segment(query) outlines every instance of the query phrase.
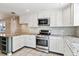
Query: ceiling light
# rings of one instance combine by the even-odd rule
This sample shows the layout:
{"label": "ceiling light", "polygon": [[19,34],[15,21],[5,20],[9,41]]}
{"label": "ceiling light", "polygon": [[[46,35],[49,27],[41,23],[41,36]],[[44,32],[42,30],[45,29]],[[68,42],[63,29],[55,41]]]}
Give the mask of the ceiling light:
{"label": "ceiling light", "polygon": [[30,12],[30,9],[26,9],[26,12]]}

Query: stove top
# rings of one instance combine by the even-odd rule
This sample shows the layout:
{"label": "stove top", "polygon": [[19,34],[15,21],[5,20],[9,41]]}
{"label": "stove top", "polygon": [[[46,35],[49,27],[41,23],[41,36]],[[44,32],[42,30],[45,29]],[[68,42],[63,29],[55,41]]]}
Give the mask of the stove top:
{"label": "stove top", "polygon": [[40,30],[40,33],[37,35],[50,35],[50,34],[49,30]]}

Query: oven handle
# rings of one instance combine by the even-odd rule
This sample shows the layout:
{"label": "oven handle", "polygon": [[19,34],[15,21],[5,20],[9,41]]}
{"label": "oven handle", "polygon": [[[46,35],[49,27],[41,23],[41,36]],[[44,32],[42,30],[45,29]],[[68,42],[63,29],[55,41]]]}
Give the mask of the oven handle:
{"label": "oven handle", "polygon": [[44,39],[46,38],[37,38],[35,39],[42,40],[48,40],[50,38]]}

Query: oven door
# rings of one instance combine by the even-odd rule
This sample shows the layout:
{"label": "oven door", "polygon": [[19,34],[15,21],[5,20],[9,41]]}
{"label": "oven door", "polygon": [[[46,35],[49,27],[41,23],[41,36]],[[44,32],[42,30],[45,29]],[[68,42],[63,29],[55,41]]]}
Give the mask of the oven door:
{"label": "oven door", "polygon": [[36,45],[46,47],[48,47],[48,40],[40,39],[36,39]]}

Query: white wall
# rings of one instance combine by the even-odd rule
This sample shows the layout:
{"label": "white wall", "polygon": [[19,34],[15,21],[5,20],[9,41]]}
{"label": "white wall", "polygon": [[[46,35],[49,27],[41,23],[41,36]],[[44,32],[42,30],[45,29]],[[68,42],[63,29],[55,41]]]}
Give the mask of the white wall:
{"label": "white wall", "polygon": [[61,35],[75,35],[75,27],[51,27],[53,28],[47,27],[37,27],[33,28],[30,28],[30,30],[33,34],[34,33],[38,34],[41,29],[48,30],[50,30],[52,34]]}
{"label": "white wall", "polygon": [[[61,21],[62,23],[62,20],[65,22],[63,23],[67,25],[69,21],[69,25],[70,23],[70,15],[69,11],[70,13],[70,8],[68,8],[66,12],[66,10],[62,11],[62,9],[52,10],[42,10],[37,13],[35,13],[32,15],[36,14],[37,16],[37,18],[44,17],[49,17],[54,20],[52,21],[53,23],[51,24],[55,25],[58,24],[59,26],[59,24],[62,25]],[[74,35],[75,33],[75,28],[73,27],[51,27],[53,28],[49,27],[44,27],[46,26],[42,27],[30,27],[30,32],[35,33],[33,34],[38,34],[41,29],[46,29],[47,31],[47,29],[51,31],[52,34],[67,35]],[[29,16],[30,17],[31,17],[31,14],[28,15],[28,17],[25,17],[27,19],[23,20],[26,22],[27,21],[28,22],[30,20],[27,20]],[[67,17],[66,13],[69,13]],[[58,23],[57,22],[56,18],[57,20],[58,18]],[[62,14],[62,12],[63,12],[63,13]],[[57,16],[57,14],[58,14],[58,15]],[[63,15],[64,14],[66,15]],[[32,20],[33,20],[33,19],[32,18]],[[68,19],[69,19],[69,20],[68,21]],[[35,23],[35,22],[34,21],[34,23]],[[63,18],[63,19],[62,19],[62,18]]]}
{"label": "white wall", "polygon": [[[30,32],[34,33],[34,34],[36,33],[37,35],[41,29],[50,30],[52,34],[57,34],[57,35],[74,35],[75,34],[75,28],[74,27],[47,27],[47,26],[43,26],[43,27],[40,26],[40,27],[30,27]],[[64,20],[60,16],[63,16],[62,9],[58,9],[58,10],[47,10],[47,11],[41,11],[37,13],[37,16],[38,18],[43,16],[43,17],[54,17],[50,19],[53,19],[53,24],[56,25],[57,22],[56,20],[58,17],[59,23],[60,23],[60,21],[62,21],[63,20],[63,21],[69,19],[70,19],[69,16],[67,16],[67,19],[64,19]],[[58,15],[55,15],[57,13],[60,12]],[[66,18],[64,14],[64,17]],[[68,10],[69,13],[69,10]],[[61,25],[62,23],[60,24]],[[61,15],[59,16],[59,15]],[[65,13],[66,14],[66,13]],[[56,17],[55,16],[56,16]],[[59,16],[59,17],[58,16]],[[69,22],[70,22],[70,21]]]}
{"label": "white wall", "polygon": [[76,36],[78,36],[79,38],[79,27],[76,27]]}
{"label": "white wall", "polygon": [[75,28],[73,27],[60,27],[58,28],[52,28],[52,33],[58,34],[61,35],[74,35],[75,33]]}

